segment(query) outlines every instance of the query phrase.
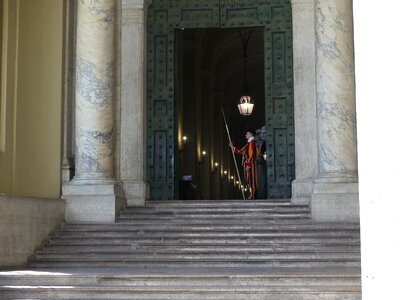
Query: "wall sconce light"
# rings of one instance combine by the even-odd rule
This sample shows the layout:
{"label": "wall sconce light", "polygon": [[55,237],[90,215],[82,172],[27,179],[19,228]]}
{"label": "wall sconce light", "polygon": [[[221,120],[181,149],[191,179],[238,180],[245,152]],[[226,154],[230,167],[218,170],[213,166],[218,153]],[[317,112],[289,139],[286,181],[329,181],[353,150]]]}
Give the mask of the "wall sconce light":
{"label": "wall sconce light", "polygon": [[182,152],[185,150],[185,146],[186,144],[188,139],[187,136],[183,136],[182,139],[179,151]]}
{"label": "wall sconce light", "polygon": [[228,171],[226,170],[222,173],[225,175],[229,174],[228,173]]}
{"label": "wall sconce light", "polygon": [[212,173],[215,173],[217,171],[219,164],[218,162],[215,162],[212,169]]}
{"label": "wall sconce light", "polygon": [[230,179],[233,180],[234,180],[234,176],[230,176]]}
{"label": "wall sconce light", "polygon": [[199,164],[203,162],[207,154],[207,153],[204,149],[201,153],[201,158],[200,156]]}

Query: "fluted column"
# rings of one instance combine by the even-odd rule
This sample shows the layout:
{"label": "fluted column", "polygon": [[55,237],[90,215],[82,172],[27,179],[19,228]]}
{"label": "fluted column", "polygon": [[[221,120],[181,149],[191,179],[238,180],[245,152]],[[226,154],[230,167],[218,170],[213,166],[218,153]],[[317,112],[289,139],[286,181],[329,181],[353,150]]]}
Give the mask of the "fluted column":
{"label": "fluted column", "polygon": [[76,148],[75,166],[76,174],[72,182],[63,188],[63,195],[66,200],[66,213],[67,221],[108,221],[113,222],[120,207],[123,196],[122,189],[114,178],[114,126],[115,70],[115,38],[116,0],[79,0],[77,10],[77,39],[76,62],[76,88],[75,93],[76,101],[75,140]]}
{"label": "fluted column", "polygon": [[317,0],[315,8],[316,16],[316,73],[317,107],[318,137],[318,151],[319,173],[314,186],[312,206],[314,221],[358,221],[357,135],[356,130],[355,86],[352,0]]}

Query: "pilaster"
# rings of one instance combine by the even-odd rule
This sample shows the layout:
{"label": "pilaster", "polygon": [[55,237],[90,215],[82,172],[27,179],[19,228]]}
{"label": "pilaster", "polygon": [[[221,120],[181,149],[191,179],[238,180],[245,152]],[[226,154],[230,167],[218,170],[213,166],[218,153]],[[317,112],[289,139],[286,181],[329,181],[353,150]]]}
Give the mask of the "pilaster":
{"label": "pilaster", "polygon": [[149,197],[149,188],[146,182],[145,163],[146,158],[145,154],[146,144],[145,136],[146,120],[146,81],[147,77],[146,50],[147,8],[151,1],[135,0],[122,0],[122,26],[121,81],[121,162],[120,166],[121,178],[125,192],[126,197],[129,205],[144,205],[145,199]]}
{"label": "pilaster", "polygon": [[292,184],[292,202],[298,204],[310,204],[313,190],[314,181],[318,173],[317,129],[316,104],[315,67],[315,32],[314,28],[315,20],[313,0],[292,0],[293,42],[294,95],[295,123],[295,137],[296,179]]}
{"label": "pilaster", "polygon": [[76,31],[76,1],[67,1],[65,4],[64,36],[64,63],[63,78],[64,82],[63,91],[63,141],[62,146],[63,146],[62,169],[62,180],[63,184],[72,180],[74,171],[74,145],[75,143],[74,138],[73,121],[75,118],[74,106],[75,108],[75,79]]}

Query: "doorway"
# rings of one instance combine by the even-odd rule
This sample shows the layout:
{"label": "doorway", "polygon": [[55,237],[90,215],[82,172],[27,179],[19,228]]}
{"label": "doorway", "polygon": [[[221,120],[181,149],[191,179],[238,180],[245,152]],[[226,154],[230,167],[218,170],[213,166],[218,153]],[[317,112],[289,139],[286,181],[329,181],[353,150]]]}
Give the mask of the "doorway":
{"label": "doorway", "polygon": [[[264,135],[267,157],[265,175],[265,193],[259,197],[270,199],[275,198],[286,199],[291,197],[291,184],[295,177],[293,93],[291,5],[289,0],[266,1],[262,0],[220,1],[191,0],[170,2],[154,0],[149,8],[148,25],[148,51],[147,154],[147,179],[150,184],[150,199],[181,199],[179,185],[197,179],[195,184],[210,187],[208,192],[200,192],[196,198],[237,198],[219,184],[225,171],[233,173],[226,157],[221,156],[222,148],[228,145],[221,122],[220,105],[226,104],[228,121],[234,134],[233,139],[238,146],[244,143],[242,128],[249,127],[260,128],[261,123],[266,124]],[[236,102],[239,98],[237,87],[240,75],[239,70],[231,79],[236,88],[226,89],[227,83],[220,83],[224,76],[214,73],[216,69],[226,72],[230,68],[235,68],[229,64],[224,68],[216,64],[229,57],[221,57],[225,47],[228,52],[237,48],[233,37],[239,28],[254,28],[260,32],[263,52],[263,60],[258,67],[262,66],[263,72],[254,70],[255,74],[260,74],[256,80],[263,77],[263,88],[254,88],[258,92],[264,91],[263,95],[255,95],[255,114],[264,111],[264,116],[253,124],[247,120],[244,125],[235,120]],[[202,117],[193,116],[191,124],[184,124],[183,114],[184,108],[181,104],[191,89],[188,87],[181,89],[182,78],[189,80],[184,73],[186,65],[179,63],[189,49],[199,47],[199,42],[208,44],[204,52],[193,52],[199,55],[192,66],[199,69],[201,75],[194,81],[189,81],[184,85],[192,85],[192,90],[201,91],[199,98],[195,103],[202,110],[192,109]],[[219,54],[215,54],[215,44],[222,38],[232,36],[232,45],[228,42],[221,45]],[[202,131],[206,130],[208,125],[209,141],[201,141]],[[222,139],[217,143],[213,142],[216,136]],[[184,157],[190,153],[190,160]]]}
{"label": "doorway", "polygon": [[[241,158],[237,157],[240,179],[236,171],[222,115],[221,107],[226,115],[232,139],[237,146],[245,145],[244,135],[247,129],[257,130],[257,138],[260,144],[264,144],[262,134],[265,129],[264,52],[264,31],[262,27],[236,28],[178,29],[178,77],[177,105],[178,109],[178,139],[179,159],[178,163],[179,173],[179,199],[187,200],[194,199],[241,199],[241,195],[239,182],[243,182],[243,170],[241,166]],[[245,79],[248,88],[246,93],[251,96],[255,104],[253,112],[250,116],[242,116],[237,107],[240,97],[244,95]],[[263,199],[267,197],[265,186],[266,163],[261,156],[257,159],[257,166],[260,176],[257,198]],[[246,59],[244,59],[243,36],[248,37],[248,43]],[[245,61],[247,70],[245,75]]]}

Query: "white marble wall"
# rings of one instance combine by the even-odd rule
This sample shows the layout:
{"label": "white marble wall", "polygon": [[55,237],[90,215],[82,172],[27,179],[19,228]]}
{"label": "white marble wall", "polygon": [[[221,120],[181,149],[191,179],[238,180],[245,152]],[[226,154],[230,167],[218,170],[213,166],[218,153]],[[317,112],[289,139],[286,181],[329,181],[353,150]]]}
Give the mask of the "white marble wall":
{"label": "white marble wall", "polygon": [[115,0],[79,0],[78,5],[76,72],[76,174],[75,180],[101,180],[113,177],[113,147],[114,113],[115,55]]}

